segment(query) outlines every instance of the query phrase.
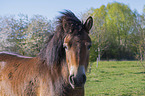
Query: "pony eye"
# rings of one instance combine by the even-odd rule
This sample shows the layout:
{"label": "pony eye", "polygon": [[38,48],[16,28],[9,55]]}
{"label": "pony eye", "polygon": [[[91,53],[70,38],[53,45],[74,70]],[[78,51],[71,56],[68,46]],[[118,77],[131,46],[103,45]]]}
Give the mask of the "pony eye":
{"label": "pony eye", "polygon": [[63,44],[63,48],[68,49],[68,48],[67,44]]}
{"label": "pony eye", "polygon": [[88,45],[87,48],[89,51],[91,47],[91,45]]}
{"label": "pony eye", "polygon": [[68,47],[66,46],[63,47],[66,49],[68,49]]}

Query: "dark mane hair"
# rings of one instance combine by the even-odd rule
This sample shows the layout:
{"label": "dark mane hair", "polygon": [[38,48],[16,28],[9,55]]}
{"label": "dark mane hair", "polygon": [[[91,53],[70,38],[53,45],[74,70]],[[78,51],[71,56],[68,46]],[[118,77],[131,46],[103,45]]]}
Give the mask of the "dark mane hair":
{"label": "dark mane hair", "polygon": [[38,56],[40,57],[42,62],[44,62],[49,66],[51,67],[53,64],[58,65],[60,65],[63,60],[64,62],[65,58],[65,49],[63,47],[63,43],[64,39],[67,34],[77,34],[73,31],[74,29],[81,30],[83,26],[83,25],[81,21],[70,11],[69,10],[65,10],[65,12],[60,12],[61,14],[60,18],[59,16],[58,19],[57,26],[55,31],[53,35],[50,36],[46,45],[45,46],[40,52]]}

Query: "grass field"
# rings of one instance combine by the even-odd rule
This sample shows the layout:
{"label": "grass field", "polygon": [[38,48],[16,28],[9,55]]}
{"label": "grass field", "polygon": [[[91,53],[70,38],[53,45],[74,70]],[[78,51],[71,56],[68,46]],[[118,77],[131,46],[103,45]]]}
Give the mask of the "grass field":
{"label": "grass field", "polygon": [[102,61],[98,63],[100,64],[99,65],[96,69],[96,62],[90,64],[90,65],[92,64],[91,70],[90,74],[88,71],[87,76],[87,81],[85,85],[85,96],[121,96],[145,96],[145,72],[144,74],[145,69],[137,62],[139,61]]}

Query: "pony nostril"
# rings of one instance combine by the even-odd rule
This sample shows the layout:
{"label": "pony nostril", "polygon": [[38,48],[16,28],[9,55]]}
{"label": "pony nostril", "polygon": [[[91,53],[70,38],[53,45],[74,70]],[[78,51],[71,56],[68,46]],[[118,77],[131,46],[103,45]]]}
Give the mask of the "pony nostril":
{"label": "pony nostril", "polygon": [[85,73],[82,77],[83,79],[83,83],[87,82],[86,81],[86,76]]}
{"label": "pony nostril", "polygon": [[75,84],[74,79],[74,75],[72,75],[69,77],[69,81],[73,86]]}

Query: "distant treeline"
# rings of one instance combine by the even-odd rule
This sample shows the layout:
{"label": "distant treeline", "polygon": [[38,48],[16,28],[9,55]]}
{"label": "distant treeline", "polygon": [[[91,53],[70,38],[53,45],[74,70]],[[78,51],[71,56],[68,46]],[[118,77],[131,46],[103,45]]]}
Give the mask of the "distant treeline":
{"label": "distant treeline", "polygon": [[115,2],[116,3],[110,3],[106,6],[102,5],[100,8],[94,9],[93,8],[88,11],[88,14],[91,14],[94,18],[94,25],[90,35],[92,39],[92,44],[93,44],[90,54],[90,60],[93,61],[97,59],[95,58],[106,60],[114,59],[117,60],[132,60],[141,59],[141,60],[145,59],[145,5],[143,9],[143,14],[140,14],[136,11],[132,11],[129,7],[129,6],[124,4]]}
{"label": "distant treeline", "polygon": [[[145,59],[145,5],[143,9],[143,14],[140,14],[136,11],[132,11],[129,7],[129,6],[124,4],[115,2],[116,3],[110,3],[106,6],[102,5],[101,7],[96,9],[92,8],[82,15],[82,19],[86,19],[89,15],[93,16],[94,22],[94,24],[90,34],[92,41],[92,46],[90,52],[90,61],[95,61],[98,57],[98,61],[99,59],[106,60],[112,59],[121,60],[132,60],[141,59],[141,60]],[[49,36],[51,34],[54,32],[55,26],[58,24],[53,21],[48,20],[47,18],[40,15],[36,15],[29,19],[27,15],[20,14],[17,18],[14,16],[0,16],[0,51],[4,51],[15,52],[23,55],[32,56],[36,56],[42,47],[44,47],[45,43]]]}
{"label": "distant treeline", "polygon": [[47,18],[40,15],[36,15],[29,19],[27,15],[20,14],[17,18],[14,16],[10,16],[0,17],[0,51],[3,51],[14,52],[18,53],[22,55],[32,56],[36,56],[40,51],[40,50],[43,46],[44,48],[45,42],[48,38],[50,34],[52,34],[54,30],[54,26],[55,26],[52,21],[48,20]]}

